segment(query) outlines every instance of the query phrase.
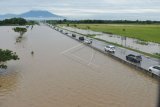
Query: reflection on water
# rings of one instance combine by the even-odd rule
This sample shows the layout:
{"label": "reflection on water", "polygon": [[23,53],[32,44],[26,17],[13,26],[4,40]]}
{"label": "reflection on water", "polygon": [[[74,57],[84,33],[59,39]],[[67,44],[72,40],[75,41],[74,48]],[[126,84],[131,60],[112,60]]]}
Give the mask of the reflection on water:
{"label": "reflection on water", "polygon": [[[13,27],[0,27],[0,32],[4,33],[0,37],[0,48],[5,49],[10,49],[17,52],[20,58],[20,61],[12,61],[8,63],[9,68],[5,71],[1,70],[0,73],[0,107],[152,107],[156,106],[157,90],[158,85],[157,81],[144,74],[116,61],[115,60],[100,53],[63,35],[53,30],[46,26],[42,25],[40,26],[35,26],[32,31],[29,29],[25,36],[25,40],[18,44],[15,44],[15,40],[16,34],[10,29]],[[34,56],[31,55],[31,51],[34,51]]]}
{"label": "reflection on water", "polygon": [[9,68],[6,70],[0,70],[0,96],[3,96],[9,93],[13,90],[15,90],[16,85],[18,76],[17,72],[14,71],[14,68]]}

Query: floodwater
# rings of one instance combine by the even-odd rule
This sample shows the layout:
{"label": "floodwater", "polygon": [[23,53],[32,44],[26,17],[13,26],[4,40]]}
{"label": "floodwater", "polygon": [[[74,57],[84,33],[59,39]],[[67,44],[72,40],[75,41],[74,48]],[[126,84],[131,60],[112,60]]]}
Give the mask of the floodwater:
{"label": "floodwater", "polygon": [[84,30],[75,28],[67,27],[63,27],[63,28],[73,31],[75,31],[82,34],[94,34],[97,36],[94,38],[97,38],[111,42],[115,43],[131,48],[142,51],[148,53],[154,54],[156,53],[160,53],[160,44],[151,42],[145,42],[147,44],[141,44],[141,42],[144,43],[144,42],[145,41],[136,40],[138,39],[128,38],[124,38],[120,36],[116,35],[101,33],[102,32],[97,32],[89,30]]}
{"label": "floodwater", "polygon": [[[19,61],[12,61],[8,62],[8,70],[0,70],[0,107],[156,107],[158,91],[157,93],[158,82],[147,75],[139,71],[137,71],[103,54],[73,40],[64,35],[63,35],[44,25],[39,26],[35,26],[32,30],[28,29],[28,31],[20,43],[15,43],[18,34],[13,32],[12,29],[14,27],[0,27],[0,48],[5,49],[10,49],[14,51],[19,55],[20,59]],[[31,55],[31,51],[34,51],[34,55]]]}

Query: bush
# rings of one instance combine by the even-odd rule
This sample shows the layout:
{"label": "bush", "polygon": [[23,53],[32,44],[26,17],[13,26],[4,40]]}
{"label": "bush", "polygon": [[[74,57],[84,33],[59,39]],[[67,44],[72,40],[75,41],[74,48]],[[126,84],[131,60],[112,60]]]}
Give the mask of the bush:
{"label": "bush", "polygon": [[20,33],[21,37],[26,31],[27,33],[27,29],[25,28],[17,27],[12,29],[15,30],[13,31]]}
{"label": "bush", "polygon": [[16,53],[9,50],[4,50],[0,49],[0,68],[6,69],[7,67],[7,65],[3,64],[7,61],[12,60],[19,60],[18,54],[17,56]]}

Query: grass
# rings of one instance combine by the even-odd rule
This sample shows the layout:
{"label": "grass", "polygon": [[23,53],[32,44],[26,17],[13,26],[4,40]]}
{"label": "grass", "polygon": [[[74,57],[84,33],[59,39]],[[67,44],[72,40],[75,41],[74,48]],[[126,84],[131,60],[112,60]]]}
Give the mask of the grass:
{"label": "grass", "polygon": [[127,47],[121,45],[116,43],[106,41],[98,38],[94,38],[94,39],[107,43],[120,47],[127,49],[132,51],[137,52],[141,54],[155,58],[158,58],[159,60],[160,56],[159,54],[152,54],[144,52],[134,49]]}
{"label": "grass", "polygon": [[148,42],[144,41],[141,41],[137,40],[136,43],[139,44],[144,45],[148,45]]}
{"label": "grass", "polygon": [[[91,30],[105,33],[114,34],[122,36],[130,37],[131,38],[135,38],[140,40],[153,42],[160,43],[160,24],[70,24],[70,27],[75,27],[81,29],[87,29]],[[62,24],[62,25],[67,26],[66,24]]]}

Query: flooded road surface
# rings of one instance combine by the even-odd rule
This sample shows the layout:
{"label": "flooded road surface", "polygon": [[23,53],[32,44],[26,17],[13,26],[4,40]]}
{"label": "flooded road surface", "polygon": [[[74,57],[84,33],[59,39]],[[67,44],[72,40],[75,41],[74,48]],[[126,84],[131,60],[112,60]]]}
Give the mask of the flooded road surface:
{"label": "flooded road surface", "polygon": [[[12,61],[8,63],[8,70],[0,70],[0,107],[154,107],[156,106],[158,91],[157,93],[158,82],[150,77],[123,64],[90,48],[71,39],[66,36],[61,34],[46,26],[42,25],[40,26],[35,26],[33,30],[29,30],[24,36],[23,40],[19,43],[15,43],[18,34],[13,32],[11,27],[0,27],[0,48],[5,49],[10,49],[17,52],[20,58],[20,61]],[[31,51],[34,51],[34,55],[31,55]]]}

